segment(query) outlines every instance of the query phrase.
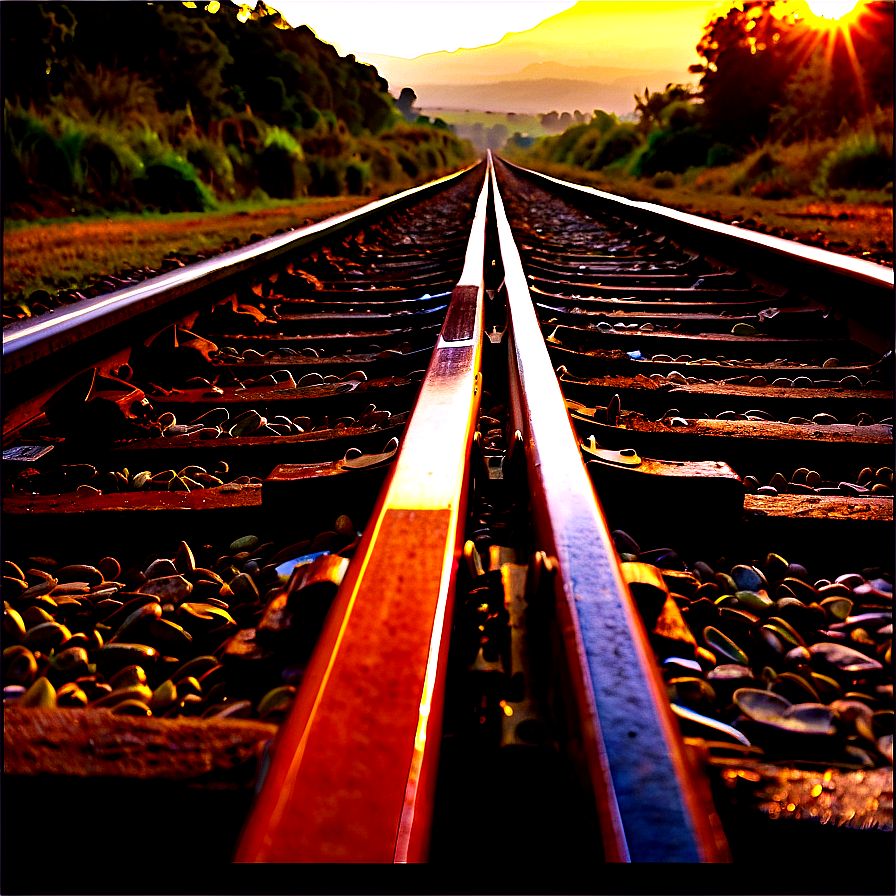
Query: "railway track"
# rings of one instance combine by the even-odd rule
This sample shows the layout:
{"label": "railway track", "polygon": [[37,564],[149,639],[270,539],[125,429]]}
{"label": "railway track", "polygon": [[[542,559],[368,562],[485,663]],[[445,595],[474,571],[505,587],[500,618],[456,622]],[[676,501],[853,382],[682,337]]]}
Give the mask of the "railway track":
{"label": "railway track", "polygon": [[[497,165],[479,168],[341,218],[115,294],[4,333],[4,646],[6,803],[23,820],[11,848],[23,857],[48,800],[130,798],[142,806],[136,829],[101,826],[112,853],[183,811],[209,819],[192,837],[209,862],[448,862],[468,848],[471,819],[497,818],[488,840],[497,851],[518,849],[520,824],[547,855],[565,861],[738,861],[766,823],[794,839],[858,835],[869,856],[892,847],[892,779],[892,272],[711,227]],[[824,806],[826,826],[809,817],[811,805]],[[772,785],[788,797],[768,809]],[[821,785],[824,799],[798,796]]]}

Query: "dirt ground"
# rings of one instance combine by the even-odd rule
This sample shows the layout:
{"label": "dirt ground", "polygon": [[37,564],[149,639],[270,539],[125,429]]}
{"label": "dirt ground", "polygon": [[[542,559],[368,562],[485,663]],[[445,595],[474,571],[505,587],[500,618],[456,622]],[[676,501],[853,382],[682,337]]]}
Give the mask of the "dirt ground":
{"label": "dirt ground", "polygon": [[[3,294],[5,310],[21,301],[30,309],[29,298],[37,289],[47,292],[42,301],[53,300],[58,289],[87,293],[100,278],[144,277],[179,264],[207,258],[288,229],[305,226],[361,206],[370,200],[357,197],[314,199],[297,205],[235,213],[187,214],[86,221],[58,221],[5,230],[3,238]],[[11,316],[28,315],[21,309]]]}

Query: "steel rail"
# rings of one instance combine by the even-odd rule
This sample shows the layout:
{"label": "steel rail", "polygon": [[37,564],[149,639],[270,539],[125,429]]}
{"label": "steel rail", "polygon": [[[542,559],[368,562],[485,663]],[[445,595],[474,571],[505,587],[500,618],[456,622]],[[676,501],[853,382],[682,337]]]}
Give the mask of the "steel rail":
{"label": "steel rail", "polygon": [[622,578],[611,537],[585,467],[533,308],[523,267],[504,209],[494,168],[490,166],[496,222],[508,301],[511,391],[515,392],[514,425],[523,435],[537,546],[558,558],[559,573],[555,578],[557,613],[570,672],[608,860],[654,862],[667,861],[701,862],[722,860],[726,855],[717,843],[684,754],[684,746],[668,704],[639,613]]}
{"label": "steel rail", "polygon": [[312,225],[270,237],[253,244],[61,309],[56,309],[37,319],[27,319],[3,328],[3,373],[7,389],[25,398],[44,400],[58,384],[58,369],[81,370],[101,363],[109,354],[108,345],[128,346],[146,338],[146,334],[162,328],[191,312],[202,296],[221,289],[254,268],[264,271],[267,266],[288,253],[310,248],[437,193],[462,177],[475,166],[463,170]]}
{"label": "steel rail", "polygon": [[270,764],[235,853],[236,862],[419,862],[427,855],[432,814],[455,580],[462,544],[469,478],[469,461],[481,393],[480,365],[483,324],[483,279],[488,181],[486,177],[479,199],[463,270],[392,471],[344,582],[340,587],[308,667],[297,702],[275,741]]}
{"label": "steel rail", "polygon": [[587,211],[605,213],[634,222],[668,235],[690,248],[697,247],[722,261],[731,260],[739,268],[799,290],[814,289],[834,307],[848,307],[849,314],[878,328],[892,334],[894,323],[894,270],[886,266],[821,249],[771,235],[759,233],[650,203],[628,199],[589,187],[568,182],[518,166],[501,159],[501,163],[536,182],[550,185],[550,190]]}

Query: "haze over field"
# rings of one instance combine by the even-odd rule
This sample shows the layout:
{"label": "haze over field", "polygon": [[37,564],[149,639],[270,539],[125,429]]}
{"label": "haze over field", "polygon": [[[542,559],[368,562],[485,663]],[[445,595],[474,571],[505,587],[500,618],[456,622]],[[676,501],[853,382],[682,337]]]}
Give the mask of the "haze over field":
{"label": "haze over field", "polygon": [[[353,52],[359,60],[375,65],[396,96],[405,85],[414,88],[420,108],[465,109],[537,113],[552,110],[565,111],[602,109],[622,115],[633,111],[632,93],[642,93],[645,86],[660,91],[668,82],[696,83],[697,77],[688,72],[688,66],[698,61],[695,47],[711,14],[725,11],[732,4],[705,0],[584,0],[549,17],[526,30],[513,31],[512,10],[547,6],[539,3],[356,3],[339,1],[328,4],[334,10],[372,12],[377,7],[390,13],[392,27],[431,34],[465,19],[472,22],[484,8],[503,7],[509,32],[496,42],[470,48],[425,53],[411,58],[383,53],[373,29],[357,46],[339,45],[343,52]],[[284,15],[304,16],[314,28],[312,4],[299,4],[294,9],[284,0]],[[326,30],[318,28],[318,35],[328,41]]]}

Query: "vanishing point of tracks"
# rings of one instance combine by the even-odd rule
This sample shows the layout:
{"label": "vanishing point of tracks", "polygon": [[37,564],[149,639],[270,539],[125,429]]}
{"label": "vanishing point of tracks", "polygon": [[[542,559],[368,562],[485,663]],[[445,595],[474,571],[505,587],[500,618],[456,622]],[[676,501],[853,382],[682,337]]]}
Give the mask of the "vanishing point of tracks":
{"label": "vanishing point of tracks", "polygon": [[[893,270],[553,181],[495,162],[349,214],[4,330],[3,594],[4,780],[6,874],[26,882],[38,856],[34,835],[51,807],[80,805],[107,855],[125,855],[179,817],[208,880],[218,862],[451,862],[473,848],[531,863],[751,861],[757,840],[772,838],[782,849],[841,847],[873,862],[892,853]],[[57,847],[61,869],[84,848],[71,837]],[[876,888],[892,873],[872,865]]]}

